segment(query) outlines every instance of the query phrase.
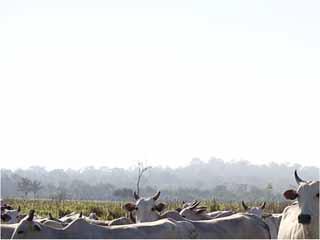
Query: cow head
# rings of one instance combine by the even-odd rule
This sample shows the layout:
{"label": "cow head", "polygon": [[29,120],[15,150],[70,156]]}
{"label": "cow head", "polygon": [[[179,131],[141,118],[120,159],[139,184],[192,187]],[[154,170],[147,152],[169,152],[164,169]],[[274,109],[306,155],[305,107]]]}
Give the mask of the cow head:
{"label": "cow head", "polygon": [[187,219],[194,220],[203,220],[205,216],[206,210],[207,210],[206,207],[198,207],[198,206],[200,203],[200,201],[195,201],[190,204],[186,205],[182,205],[186,208],[184,208],[180,211],[180,215],[185,218]]}
{"label": "cow head", "polygon": [[179,213],[183,210],[183,209],[188,207],[195,203],[196,201],[195,200],[192,202],[188,202],[182,201],[182,207],[178,207],[174,210]]}
{"label": "cow head", "polygon": [[246,205],[244,201],[241,202],[244,209],[247,213],[255,215],[261,218],[263,213],[263,211],[266,205],[266,202],[263,202],[260,206],[256,207],[252,207],[250,208]]}
{"label": "cow head", "polygon": [[98,217],[96,213],[95,212],[91,212],[88,217],[90,219],[94,220],[98,220]]}
{"label": "cow head", "polygon": [[12,237],[10,238],[15,239],[25,239],[41,238],[41,236],[39,236],[39,232],[41,231],[41,225],[33,220],[35,211],[34,210],[30,210],[29,214],[23,219],[20,222],[13,233]]}
{"label": "cow head", "polygon": [[288,190],[283,194],[286,199],[291,200],[297,200],[301,211],[298,217],[298,222],[302,224],[310,224],[313,220],[319,223],[319,191],[320,181],[305,181],[300,178],[297,173],[297,170],[295,170],[294,175],[295,175],[295,179],[298,185],[297,191],[292,189]]}
{"label": "cow head", "polygon": [[7,203],[2,203],[1,206],[1,211],[4,211],[5,209],[12,210],[14,209],[9,205],[5,204]]}
{"label": "cow head", "polygon": [[156,202],[160,195],[160,191],[158,191],[154,196],[147,198],[140,198],[138,194],[134,191],[134,197],[136,201],[136,203],[126,203],[124,206],[125,210],[131,212],[135,211],[136,221],[137,223],[155,221],[161,218],[160,217],[159,211],[160,212],[164,209],[166,205],[163,203],[159,203],[157,204]]}
{"label": "cow head", "polygon": [[19,205],[18,209],[8,210],[9,209],[4,209],[4,213],[1,214],[1,219],[7,223],[9,224],[13,224],[16,223],[20,221],[20,212],[21,210]]}

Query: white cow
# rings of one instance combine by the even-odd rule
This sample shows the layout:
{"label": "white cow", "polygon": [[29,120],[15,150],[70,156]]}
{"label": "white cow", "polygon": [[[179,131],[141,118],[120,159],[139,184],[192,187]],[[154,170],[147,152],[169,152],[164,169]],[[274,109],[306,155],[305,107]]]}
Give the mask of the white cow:
{"label": "white cow", "polygon": [[284,198],[291,200],[298,200],[289,206],[284,209],[282,218],[279,229],[278,238],[281,239],[319,239],[319,193],[320,181],[305,181],[300,178],[295,169],[294,176],[295,174],[295,179],[298,185],[298,189],[296,190],[291,189],[284,192]]}
{"label": "white cow", "polygon": [[[60,224],[60,229],[62,226],[62,228],[67,224],[75,220],[75,219],[82,218],[88,222],[88,223],[102,226],[106,226],[123,225],[130,224],[134,223],[131,218],[123,217],[118,218],[108,221],[109,220],[103,221],[105,220],[94,219],[97,218],[93,214],[89,214],[89,217],[83,216],[83,214],[81,213],[76,213],[74,212],[58,219],[58,222],[62,222],[63,224],[56,223],[52,223],[46,220],[46,222],[42,221],[41,223],[45,223],[47,225],[55,226],[57,229]],[[130,215],[131,217],[131,212]]]}
{"label": "white cow", "polygon": [[242,201],[242,205],[245,210],[248,214],[252,214],[264,220],[267,224],[269,228],[271,237],[272,239],[276,239],[278,234],[279,227],[282,215],[283,214],[264,214],[263,212],[265,208],[266,204],[266,202],[263,202],[262,205],[261,205],[257,207],[253,207],[249,208],[245,203],[246,202]]}
{"label": "white cow", "polygon": [[60,218],[59,217],[59,221],[66,223],[69,223],[76,219],[80,217],[82,217],[82,213],[79,213],[73,212],[71,213],[66,215]]}
{"label": "white cow", "polygon": [[14,231],[18,225],[17,223],[13,224],[5,224],[1,223],[0,226],[1,235],[1,239],[10,239]]}
{"label": "white cow", "polygon": [[119,217],[121,218],[112,219],[114,220],[109,221],[108,225],[110,226],[119,225],[126,225],[134,223],[133,221],[126,217]]}
{"label": "white cow", "polygon": [[53,220],[43,220],[45,221],[41,221],[41,224],[54,228],[59,229],[61,229],[67,226],[69,224],[60,222]]}
{"label": "white cow", "polygon": [[[191,223],[194,225],[198,233],[198,237],[202,239],[270,239],[270,234],[268,225],[261,219],[255,215],[243,213],[238,213],[230,216],[209,220],[203,220],[199,221],[187,220]],[[161,215],[161,217],[168,217],[174,219],[178,221],[186,220],[186,219],[174,211],[168,211]]]}
{"label": "white cow", "polygon": [[194,201],[193,203],[189,204],[184,204],[183,207],[179,213],[181,216],[187,219],[192,220],[208,220],[212,219],[210,216],[206,215],[206,208],[204,207],[198,207],[198,206],[200,203],[200,201]]}
{"label": "white cow", "polygon": [[219,210],[221,211],[216,211],[207,213],[205,214],[213,219],[217,218],[230,216],[234,214],[235,214],[235,212],[230,210]]}
{"label": "white cow", "polygon": [[127,203],[123,206],[127,211],[131,212],[135,211],[135,216],[137,224],[138,223],[145,222],[149,222],[158,220],[160,215],[159,212],[160,212],[164,209],[166,205],[163,203],[159,203],[157,204],[156,202],[160,195],[160,191],[158,191],[154,196],[147,198],[140,198],[134,191],[134,197],[136,201],[136,203]]}
{"label": "white cow", "polygon": [[56,229],[49,227],[37,222],[33,221],[34,210],[31,210],[28,216],[21,221],[15,230],[12,236],[12,239],[58,239],[62,238],[65,239],[73,238],[80,239],[124,239],[137,238],[141,239],[178,238],[196,238],[197,234],[194,227],[191,223],[185,221],[177,222],[171,219],[164,219],[157,221],[145,223],[126,225],[105,227],[87,223],[83,218],[76,219],[63,229]]}
{"label": "white cow", "polygon": [[[183,217],[176,211],[168,211],[160,215],[158,212],[153,210],[157,206],[155,202],[161,193],[159,191],[153,198],[149,198],[145,199],[141,198],[135,194],[135,198],[137,199],[137,204],[129,203],[125,205],[125,206],[128,211],[136,211],[136,221],[138,222],[155,221],[159,219],[174,219],[177,221],[187,221],[190,223],[192,223],[196,230],[199,238],[224,239],[238,238],[261,239],[270,238],[269,228],[266,223],[254,215],[250,214],[236,214],[226,217],[208,220],[204,220],[198,221],[189,220]],[[149,213],[152,216],[148,216]],[[139,210],[141,211],[139,214]]]}
{"label": "white cow", "polygon": [[279,230],[280,223],[282,218],[282,213],[272,213],[274,214],[267,215],[263,215],[262,218],[267,224],[269,226],[270,234],[272,239],[277,239],[278,234]]}
{"label": "white cow", "polygon": [[4,209],[3,213],[1,213],[1,219],[8,224],[12,224],[17,223],[19,222],[21,218],[20,217],[20,212],[21,210],[19,205],[18,209],[11,209],[13,210]]}
{"label": "white cow", "polygon": [[207,213],[207,211],[206,207],[198,207],[198,206],[200,203],[200,201],[196,201],[191,204],[192,205],[189,204],[180,211],[180,215],[187,219],[194,220],[208,220],[223,217],[229,216],[233,214],[235,213],[231,211],[217,211],[209,213]]}
{"label": "white cow", "polygon": [[252,207],[250,208],[246,205],[244,201],[241,202],[244,209],[247,213],[256,215],[257,216],[261,218],[262,218],[263,211],[266,205],[266,202],[263,202],[260,206],[256,207]]}

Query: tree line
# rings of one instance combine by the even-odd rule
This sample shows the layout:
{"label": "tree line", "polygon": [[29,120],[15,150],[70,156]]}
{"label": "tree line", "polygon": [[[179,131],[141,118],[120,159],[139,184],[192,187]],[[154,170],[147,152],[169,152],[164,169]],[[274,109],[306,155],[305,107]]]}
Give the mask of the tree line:
{"label": "tree line", "polygon": [[245,161],[236,161],[226,162],[220,159],[213,158],[208,161],[203,161],[194,158],[187,166],[175,169],[155,166],[150,167],[136,166],[127,169],[106,167],[100,168],[89,167],[81,170],[69,169],[57,169],[49,171],[41,167],[32,167],[25,169],[9,170],[1,168],[1,198],[32,198],[55,199],[94,200],[132,200],[133,192],[138,190],[142,196],[153,195],[157,190],[161,190],[161,199],[174,200],[205,199],[217,199],[223,201],[237,201],[241,199],[248,201],[260,201],[264,200],[277,201],[283,200],[282,191],[295,185],[293,175],[294,169],[299,169],[301,175],[310,180],[319,178],[319,167],[303,167],[299,165],[290,165],[273,163],[266,165],[255,165]]}

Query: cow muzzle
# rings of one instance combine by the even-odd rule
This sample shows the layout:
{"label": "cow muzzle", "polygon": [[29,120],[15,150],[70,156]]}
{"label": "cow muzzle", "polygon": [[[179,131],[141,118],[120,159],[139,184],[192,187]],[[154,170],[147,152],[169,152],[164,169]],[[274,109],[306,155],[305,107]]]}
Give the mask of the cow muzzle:
{"label": "cow muzzle", "polygon": [[300,214],[298,217],[298,222],[302,224],[310,224],[311,220],[311,216],[308,214]]}

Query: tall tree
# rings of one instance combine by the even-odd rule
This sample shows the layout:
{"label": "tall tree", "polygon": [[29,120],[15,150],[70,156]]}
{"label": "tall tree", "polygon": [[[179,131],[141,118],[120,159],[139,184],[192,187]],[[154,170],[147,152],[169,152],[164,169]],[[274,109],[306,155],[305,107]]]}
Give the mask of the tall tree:
{"label": "tall tree", "polygon": [[34,200],[35,198],[37,193],[43,188],[41,182],[36,180],[35,180],[31,182],[30,190],[34,193],[33,194]]}
{"label": "tall tree", "polygon": [[31,192],[32,181],[30,179],[23,177],[18,181],[17,186],[17,191],[24,193],[25,198],[27,198],[29,192]]}

